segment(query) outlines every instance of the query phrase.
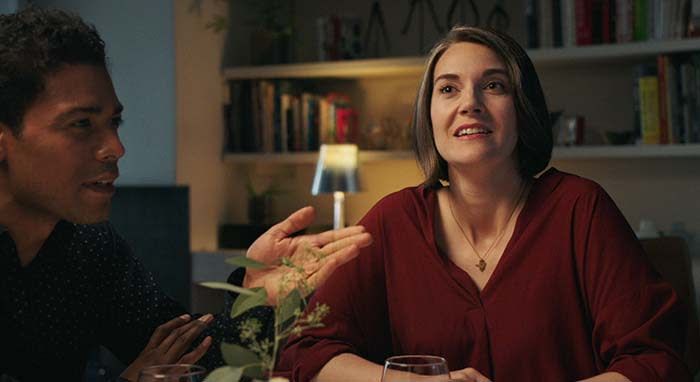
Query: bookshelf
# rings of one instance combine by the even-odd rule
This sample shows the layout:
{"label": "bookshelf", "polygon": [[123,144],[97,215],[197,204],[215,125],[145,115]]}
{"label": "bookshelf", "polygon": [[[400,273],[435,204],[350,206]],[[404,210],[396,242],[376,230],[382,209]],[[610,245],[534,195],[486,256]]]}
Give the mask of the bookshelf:
{"label": "bookshelf", "polygon": [[[415,56],[383,59],[366,59],[343,61],[299,63],[275,65],[230,67],[223,70],[223,77],[227,80],[293,78],[366,78],[370,77],[420,75],[424,66],[424,57]],[[619,63],[634,62],[661,54],[679,53],[700,50],[700,38],[675,40],[635,42],[623,44],[608,44],[577,47],[528,50],[528,54],[536,66],[559,66]]]}
{"label": "bookshelf", "polygon": [[[618,159],[667,158],[700,158],[700,144],[684,144],[680,145],[624,145],[616,146],[604,145],[569,147],[555,147],[552,156],[554,160]],[[224,163],[235,164],[256,163],[263,162],[275,164],[315,164],[318,156],[318,152],[303,152],[299,153],[257,153],[235,154],[224,154]],[[403,150],[389,150],[385,151],[375,150],[360,151],[360,162],[374,162],[390,160],[414,160],[413,151]]]}
{"label": "bookshelf", "polygon": [[[320,81],[332,84],[334,80],[343,81],[354,81],[361,87],[372,81],[396,81],[402,79],[418,80],[424,68],[425,57],[418,56],[392,58],[300,63],[274,65],[230,67],[224,69],[222,75],[224,81],[241,80],[282,79]],[[588,68],[624,68],[630,73],[633,66],[645,61],[653,60],[658,55],[700,51],[700,38],[594,45],[563,48],[553,48],[528,50],[528,54],[537,67],[541,77],[546,77],[547,73],[571,70],[591,70]],[[590,159],[680,158],[700,157],[700,146],[696,144],[684,145],[589,146],[566,148],[556,147],[552,158],[569,160]],[[301,164],[314,162],[317,154],[308,152],[277,153],[233,153],[224,155],[224,162],[241,164],[257,162]],[[408,151],[365,151],[361,160],[369,162],[414,159]],[[382,112],[382,106],[373,105],[371,100],[359,107],[361,117],[366,112],[372,113]],[[627,129],[631,122],[628,116],[619,123],[612,123],[620,129]],[[590,96],[578,96],[578,103],[585,102]],[[544,80],[545,92],[550,93]],[[626,102],[618,98],[615,102]],[[361,125],[368,123],[361,119]],[[620,77],[619,70],[614,76]],[[558,93],[555,98],[562,99]],[[597,106],[591,108],[597,112]]]}

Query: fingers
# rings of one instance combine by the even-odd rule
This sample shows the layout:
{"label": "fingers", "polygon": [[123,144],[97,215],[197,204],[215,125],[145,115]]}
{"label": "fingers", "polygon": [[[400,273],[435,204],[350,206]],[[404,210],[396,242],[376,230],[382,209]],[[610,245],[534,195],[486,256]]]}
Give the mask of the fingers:
{"label": "fingers", "polygon": [[176,329],[184,325],[189,322],[191,318],[189,314],[184,314],[157,327],[150,339],[146,347],[147,349],[156,347]]}
{"label": "fingers", "polygon": [[471,382],[491,382],[491,380],[486,377],[475,369],[473,368],[466,368],[464,369],[450,372],[450,380],[457,380]]}
{"label": "fingers", "polygon": [[288,237],[292,234],[308,227],[312,223],[315,218],[315,211],[313,207],[308,206],[300,209],[289,215],[286,219],[270,228],[264,235],[270,235],[273,239],[278,240]]}
{"label": "fingers", "polygon": [[321,263],[322,264],[319,270],[310,276],[307,282],[312,289],[315,289],[325,282],[332,273],[340,266],[355,258],[359,253],[359,248],[354,244],[352,244],[323,259]]}
{"label": "fingers", "polygon": [[371,235],[369,233],[365,232],[363,227],[358,227],[363,229],[361,232],[344,237],[339,238],[321,247],[321,251],[325,256],[331,255],[340,250],[350,246],[354,244],[358,249],[363,248],[371,244],[373,240]]}
{"label": "fingers", "polygon": [[314,246],[322,247],[330,243],[365,232],[365,228],[361,226],[352,226],[344,228],[335,230],[329,230],[318,234],[308,235],[303,238]]}
{"label": "fingers", "polygon": [[170,362],[171,362],[177,359],[189,348],[192,343],[204,329],[213,319],[212,314],[207,314],[180,327],[171,332],[169,336],[164,339],[159,346],[160,351],[164,354],[164,358]]}
{"label": "fingers", "polygon": [[207,351],[210,347],[212,343],[212,337],[208,336],[192,351],[182,356],[178,362],[178,363],[183,364],[195,364]]}

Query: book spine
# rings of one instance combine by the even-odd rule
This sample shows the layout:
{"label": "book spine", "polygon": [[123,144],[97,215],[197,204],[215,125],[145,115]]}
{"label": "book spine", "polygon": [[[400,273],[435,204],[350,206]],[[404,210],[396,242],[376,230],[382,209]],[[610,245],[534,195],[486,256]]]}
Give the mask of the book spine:
{"label": "book spine", "polygon": [[571,47],[576,45],[575,11],[574,2],[576,0],[561,0],[561,11],[560,18],[561,18],[563,46],[567,47]]}
{"label": "book spine", "polygon": [[539,35],[540,39],[539,48],[551,48],[553,45],[553,29],[552,0],[538,0],[539,6],[539,13],[538,17],[539,25]]}
{"label": "book spine", "polygon": [[601,30],[602,38],[602,43],[608,44],[614,42],[614,17],[612,16],[614,11],[614,0],[602,0],[601,11],[601,15],[602,23],[601,21],[602,32]]}
{"label": "book spine", "polygon": [[647,33],[648,11],[647,13],[648,4],[648,0],[634,0],[634,29],[634,41],[642,41],[647,40],[648,36]]}
{"label": "book spine", "polygon": [[525,14],[526,18],[527,38],[527,47],[530,49],[535,49],[539,48],[539,25],[537,16],[539,7],[538,6],[538,0],[526,0]]}
{"label": "book spine", "polygon": [[693,90],[692,88],[695,81],[693,77],[693,68],[690,62],[686,61],[681,65],[680,70],[681,97],[681,101],[683,117],[683,121],[682,128],[680,132],[680,143],[692,143],[691,135],[694,102],[693,97]]}
{"label": "book spine", "polygon": [[669,143],[676,144],[681,143],[681,131],[683,123],[683,118],[680,82],[680,71],[678,63],[673,56],[669,56],[667,66],[667,84],[668,118],[667,116],[669,127]]}
{"label": "book spine", "polygon": [[562,16],[561,18],[562,12],[561,8],[563,0],[552,0],[552,10],[551,14],[552,20],[553,46],[556,47],[563,47],[563,39]]}
{"label": "book spine", "polygon": [[592,42],[592,17],[591,0],[575,0],[576,8],[575,6],[576,28],[576,41],[577,45],[590,45]]}
{"label": "book spine", "polygon": [[591,0],[591,40],[593,44],[601,44],[603,41],[602,32],[603,34],[603,27],[602,0]]}
{"label": "book spine", "polygon": [[658,78],[655,76],[645,76],[639,79],[640,116],[641,124],[642,142],[646,144],[658,144],[660,139],[659,122],[659,95]]}
{"label": "book spine", "polygon": [[668,63],[667,56],[659,55],[657,58],[657,68],[658,72],[657,76],[658,86],[658,99],[659,107],[658,105],[659,121],[659,135],[657,143],[664,144],[669,143],[668,95],[667,78],[667,65]]}

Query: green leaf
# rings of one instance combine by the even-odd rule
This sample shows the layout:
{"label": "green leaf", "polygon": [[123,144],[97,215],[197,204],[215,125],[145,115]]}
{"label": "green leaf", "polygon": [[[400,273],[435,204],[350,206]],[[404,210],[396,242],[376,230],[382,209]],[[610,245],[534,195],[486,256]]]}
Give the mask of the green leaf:
{"label": "green leaf", "polygon": [[246,268],[261,269],[267,268],[267,265],[248,258],[244,255],[237,256],[226,259],[226,263],[236,266],[242,267]]}
{"label": "green leaf", "polygon": [[215,289],[219,289],[237,293],[240,295],[245,295],[250,296],[255,295],[255,291],[253,290],[240,287],[230,284],[223,282],[201,282],[200,285],[210,288]]}
{"label": "green leaf", "polygon": [[262,360],[253,352],[236,344],[221,343],[221,348],[222,356],[225,362],[229,365],[234,365],[241,370],[243,374],[255,378],[259,378],[263,377],[261,365],[262,365]]}
{"label": "green leaf", "polygon": [[230,315],[231,318],[234,318],[242,314],[248,310],[258,306],[265,305],[267,301],[267,294],[264,288],[255,288],[250,290],[254,292],[252,295],[246,295],[240,294],[237,298],[233,304]]}
{"label": "green leaf", "polygon": [[238,382],[243,374],[243,369],[238,367],[225,366],[218,368],[213,371],[206,377],[205,382],[229,382],[233,381]]}
{"label": "green leaf", "polygon": [[293,317],[294,317],[294,310],[302,308],[302,297],[300,292],[298,289],[294,289],[278,304],[279,323],[282,324]]}

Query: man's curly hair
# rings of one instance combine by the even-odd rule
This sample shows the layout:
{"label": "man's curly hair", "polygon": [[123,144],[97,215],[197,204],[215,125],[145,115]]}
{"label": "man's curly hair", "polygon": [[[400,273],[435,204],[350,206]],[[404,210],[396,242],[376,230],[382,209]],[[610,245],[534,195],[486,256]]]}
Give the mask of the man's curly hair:
{"label": "man's curly hair", "polygon": [[18,136],[21,132],[23,118],[28,108],[45,88],[46,78],[66,65],[83,64],[106,66],[105,45],[94,26],[87,24],[77,15],[60,10],[42,9],[32,5],[16,13],[0,15],[0,123],[5,124]]}

